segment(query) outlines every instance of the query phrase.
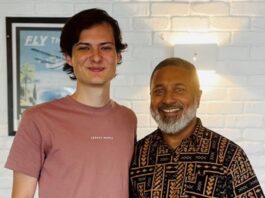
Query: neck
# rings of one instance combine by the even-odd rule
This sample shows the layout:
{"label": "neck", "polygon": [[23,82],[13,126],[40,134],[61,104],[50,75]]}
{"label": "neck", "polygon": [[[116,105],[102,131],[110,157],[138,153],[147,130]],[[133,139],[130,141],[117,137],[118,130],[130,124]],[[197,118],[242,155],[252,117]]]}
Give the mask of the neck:
{"label": "neck", "polygon": [[73,95],[71,97],[77,101],[83,104],[94,107],[101,107],[106,105],[110,100],[110,86],[103,87],[99,86],[88,86],[90,87],[77,86],[77,88]]}
{"label": "neck", "polygon": [[162,132],[163,139],[170,147],[174,149],[181,144],[182,141],[192,135],[192,134],[195,129],[197,121],[197,120],[196,116],[185,128],[180,131],[175,133],[176,134],[169,134]]}

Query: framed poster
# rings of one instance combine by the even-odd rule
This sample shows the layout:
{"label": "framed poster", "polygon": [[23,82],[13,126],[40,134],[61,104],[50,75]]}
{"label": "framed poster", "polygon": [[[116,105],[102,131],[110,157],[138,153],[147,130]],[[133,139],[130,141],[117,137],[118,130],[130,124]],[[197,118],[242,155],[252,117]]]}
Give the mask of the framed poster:
{"label": "framed poster", "polygon": [[65,62],[59,46],[61,29],[68,18],[47,18],[43,17],[39,18],[21,17],[6,17],[6,30],[7,48],[8,98],[8,135],[15,135],[18,127],[21,116],[24,110],[34,105],[46,102],[72,94],[74,90],[74,83],[62,69]]}

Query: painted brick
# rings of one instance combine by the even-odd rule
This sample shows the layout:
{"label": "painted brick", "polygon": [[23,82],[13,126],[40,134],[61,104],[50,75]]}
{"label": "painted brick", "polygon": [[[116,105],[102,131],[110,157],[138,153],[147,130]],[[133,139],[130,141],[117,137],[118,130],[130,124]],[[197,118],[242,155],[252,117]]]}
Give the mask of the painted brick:
{"label": "painted brick", "polygon": [[224,129],[220,129],[219,134],[220,134],[229,139],[230,140],[237,142],[237,141],[242,140],[242,133],[241,129],[235,128],[222,128]]}
{"label": "painted brick", "polygon": [[123,32],[123,37],[124,41],[126,41],[130,47],[130,45],[135,45],[137,44],[140,45],[150,45],[152,42],[152,34],[143,32]]}
{"label": "painted brick", "polygon": [[265,3],[263,2],[232,2],[231,5],[231,14],[233,15],[250,16],[264,16],[265,14]]}
{"label": "painted brick", "polygon": [[219,31],[226,30],[231,30],[229,31],[236,30],[240,30],[240,31],[249,29],[250,27],[250,19],[246,17],[211,17],[210,22],[210,26],[212,29],[221,30]]}
{"label": "painted brick", "polygon": [[[7,116],[7,111],[5,112],[6,114],[0,114],[1,115],[3,115],[0,118],[1,118],[0,127],[0,139],[1,145],[5,145],[2,143],[4,143],[8,140],[7,139],[9,140],[10,138],[10,141],[13,141],[13,138],[12,137],[8,137],[7,135],[8,131]],[[3,146],[2,148],[4,148]]]}
{"label": "painted brick", "polygon": [[93,1],[88,4],[88,3],[84,1],[86,0],[81,0],[84,2],[80,3],[77,3],[77,1],[74,5],[75,11],[75,13],[81,11],[85,9],[96,8],[104,9],[105,10],[110,14],[112,14],[112,4],[109,2],[101,3],[97,3]]}
{"label": "painted brick", "polygon": [[262,152],[264,149],[264,147],[262,143],[251,142],[247,141],[247,143],[245,140],[244,142],[240,144],[243,149],[247,154],[248,155],[250,155],[256,153],[262,153]]}
{"label": "painted brick", "polygon": [[143,138],[147,135],[154,131],[156,129],[154,128],[145,128],[147,127],[143,128],[139,127],[137,133],[137,140],[139,140]]}
{"label": "painted brick", "polygon": [[160,31],[158,32],[154,32],[153,35],[153,43],[154,45],[158,45],[171,46],[173,51],[173,45],[175,44],[173,38],[172,34],[170,32]]}
{"label": "painted brick", "polygon": [[244,46],[240,47],[241,46],[226,46],[222,47],[219,47],[218,58],[220,60],[248,60],[249,58],[249,48]]}
{"label": "painted brick", "polygon": [[207,110],[208,102],[205,102],[201,100],[199,107],[197,110],[197,115],[200,115],[198,116],[205,114],[209,113],[208,112]]}
{"label": "painted brick", "polygon": [[134,85],[139,86],[139,85],[142,86],[149,86],[149,83],[151,74],[147,74],[149,75],[136,75],[134,81]]}
{"label": "painted brick", "polygon": [[[4,41],[5,36],[4,36],[6,31],[4,30],[6,29],[2,28],[0,30],[0,44],[4,44],[5,40]],[[1,27],[5,27],[5,18],[4,17],[0,17],[0,25]],[[1,53],[0,56],[0,60],[3,60],[3,55],[5,54]],[[2,16],[1,13],[0,16]],[[2,68],[0,68],[0,69],[4,69]],[[1,6],[1,2],[0,5]],[[0,8],[1,10],[1,7]]]}
{"label": "painted brick", "polygon": [[126,65],[125,63],[119,66],[118,67],[118,72],[122,74],[136,74],[149,73],[150,70],[149,65],[150,65],[149,61],[145,60],[136,60],[136,59],[134,60],[126,61]]}
{"label": "painted brick", "polygon": [[220,16],[224,16],[229,15],[229,3],[223,2],[208,2],[204,3],[192,3],[191,6],[191,15],[203,15]]}
{"label": "painted brick", "polygon": [[189,4],[187,3],[183,3],[174,2],[170,3],[152,3],[151,6],[151,15],[154,16],[187,16],[189,13]]}
{"label": "painted brick", "polygon": [[232,44],[252,44],[250,45],[257,44],[265,44],[265,33],[263,32],[235,32],[237,33],[233,33],[232,38]]}
{"label": "painted brick", "polygon": [[133,78],[132,76],[124,75],[120,75],[118,70],[116,77],[113,79],[112,84],[114,86],[132,86],[133,84]]}
{"label": "painted brick", "polygon": [[[9,16],[21,16],[25,15],[26,12],[27,16],[33,16],[37,13],[34,12],[34,5],[33,3],[29,1],[30,2],[24,1],[26,2],[10,2],[10,1],[7,3],[0,3],[0,16],[4,16],[2,17]],[[22,8],[24,9],[21,9]]]}
{"label": "painted brick", "polygon": [[66,4],[63,6],[62,7],[60,3],[47,4],[46,2],[40,2],[35,5],[35,12],[36,12],[38,16],[45,16],[49,15],[54,16],[70,16],[72,15],[74,10],[73,5],[74,4]]}
{"label": "painted brick", "polygon": [[[13,175],[13,172],[10,170],[6,168],[4,168],[6,161],[6,160],[2,162],[0,162],[0,168],[1,166],[0,173],[1,178],[5,177],[9,177]],[[1,181],[3,181],[2,178]],[[10,185],[11,187],[11,184]]]}
{"label": "painted brick", "polygon": [[118,99],[129,100],[148,100],[149,98],[148,92],[146,87],[138,86],[140,87],[120,87],[115,89],[113,95],[114,93],[114,97]]}
{"label": "painted brick", "polygon": [[228,95],[229,99],[233,101],[234,100],[242,101],[246,100],[263,100],[265,97],[265,89],[264,91],[263,87],[248,87],[244,88],[234,88],[228,89]]}
{"label": "painted brick", "polygon": [[118,4],[113,4],[113,16],[120,17],[127,17],[144,16],[148,16],[150,12],[149,8],[149,4],[147,3],[116,3]]}
{"label": "painted brick", "polygon": [[216,88],[214,89],[213,89],[203,92],[202,97],[203,98],[200,100],[205,101],[207,100],[208,101],[219,100],[223,100],[227,98],[227,89],[221,88]]}
{"label": "painted brick", "polygon": [[132,19],[128,17],[129,18],[120,18],[118,22],[119,25],[122,32],[127,31],[127,32],[132,31],[133,31],[132,22],[131,23]]}
{"label": "painted brick", "polygon": [[8,189],[9,188],[6,189],[5,187],[4,189],[0,189],[0,193],[2,198],[10,198],[11,196],[10,188]]}
{"label": "painted brick", "polygon": [[211,88],[215,87],[218,81],[218,76],[216,72],[216,66],[214,65],[212,65],[212,71],[204,70],[202,69],[201,71],[200,67],[196,68],[198,69],[198,74],[201,88],[204,92],[208,92],[206,91],[213,89]]}
{"label": "painted brick", "polygon": [[257,30],[261,30],[264,31],[265,29],[265,18],[263,17],[261,17],[257,18],[259,17],[254,17],[252,20],[251,25],[251,29],[259,31]]}
{"label": "painted brick", "polygon": [[229,62],[228,62],[225,69],[227,73],[231,74],[244,75],[258,75],[265,74],[265,71],[264,62],[260,61],[231,61]]}
{"label": "painted brick", "polygon": [[[1,181],[5,181],[6,182],[1,182],[0,185],[0,189],[4,189],[11,188],[12,184],[12,175],[10,178],[10,175],[5,176],[1,177]],[[2,193],[1,196],[2,198]]]}
{"label": "painted brick", "polygon": [[150,58],[152,59],[152,57],[158,58],[158,56],[161,60],[169,56],[170,54],[170,49],[166,47],[160,46],[144,47],[144,46],[142,47],[138,47],[134,49],[133,57],[138,58],[136,59],[141,58],[145,59]]}
{"label": "painted brick", "polygon": [[9,149],[3,149],[2,151],[1,149],[0,162],[1,163],[5,163],[9,153]]}
{"label": "painted brick", "polygon": [[133,110],[137,113],[144,114],[148,114],[149,116],[150,112],[149,108],[150,106],[150,102],[148,101],[135,101],[137,102],[133,102],[133,107],[132,105]]}
{"label": "painted brick", "polygon": [[[0,104],[1,104],[3,105],[0,105],[0,112],[1,117],[0,122],[0,138],[3,134],[4,137],[7,133],[6,134],[7,128],[7,114],[8,106],[3,104],[6,104],[7,104],[7,90],[5,89],[0,89]],[[4,82],[2,86],[7,87],[5,82]],[[3,77],[3,80],[5,80],[7,79]],[[0,73],[0,79],[2,75]],[[7,72],[3,73],[3,74],[7,74],[5,73]],[[5,65],[4,63],[3,65]],[[1,73],[1,69],[0,71]]]}
{"label": "painted brick", "polygon": [[238,76],[229,74],[227,75],[224,74],[220,75],[222,74],[217,74],[216,77],[216,85],[214,86],[219,87],[238,87],[239,85],[242,86],[246,86],[247,84],[247,77],[245,76]]}
{"label": "painted brick", "polygon": [[[265,51],[265,46],[255,46],[251,47],[250,51],[250,55],[252,59],[265,60],[265,55],[264,57]],[[265,24],[265,21],[264,22]]]}
{"label": "painted brick", "polygon": [[209,25],[209,21],[207,17],[173,17],[172,22],[172,30],[177,30],[194,31],[204,31],[208,29]]}
{"label": "painted brick", "polygon": [[205,116],[200,116],[201,119],[204,126],[211,129],[211,128],[216,127],[223,127],[224,125],[224,121],[225,117],[220,115],[203,115]]}
{"label": "painted brick", "polygon": [[161,39],[167,42],[163,42],[171,45],[178,44],[188,44],[192,43],[196,44],[201,43],[216,43],[220,45],[224,45],[228,43],[230,43],[230,33],[224,32],[207,32],[203,33],[199,32],[185,32],[181,31],[183,32],[159,32],[155,33],[155,39],[154,43],[161,43]]}
{"label": "painted brick", "polygon": [[265,112],[265,102],[258,102],[254,101],[256,102],[252,101],[254,102],[247,102],[245,103],[244,112],[247,113],[261,113],[261,114]]}
{"label": "painted brick", "polygon": [[264,192],[265,187],[264,183],[265,184],[264,180],[265,182],[265,172],[264,168],[257,168],[256,170],[255,168],[255,173],[256,173],[259,180],[261,184],[261,186]]}
{"label": "painted brick", "polygon": [[239,102],[211,102],[207,104],[209,105],[208,106],[207,111],[210,114],[238,114],[243,112],[243,103]]}
{"label": "painted brick", "polygon": [[138,127],[149,127],[150,126],[149,119],[149,115],[141,114],[137,114],[137,123]]}
{"label": "painted brick", "polygon": [[258,141],[256,142],[263,141],[264,143],[265,138],[265,134],[263,129],[257,129],[253,128],[255,129],[251,128],[253,129],[245,129],[243,135],[243,136],[246,142],[247,141]]}
{"label": "painted brick", "polygon": [[[262,188],[264,192],[265,186],[265,172],[264,168],[256,168],[254,165],[255,171],[255,172]],[[263,163],[261,164],[264,164],[264,160]]]}
{"label": "painted brick", "polygon": [[7,129],[2,131],[6,133],[1,135],[3,135],[3,137],[0,136],[1,137],[0,140],[0,150],[2,150],[9,149],[11,146],[13,142],[14,138],[10,136],[8,138],[7,135]]}
{"label": "painted brick", "polygon": [[249,160],[250,158],[251,163],[256,165],[256,167],[262,167],[265,161],[265,156],[263,153],[262,155],[252,154],[253,155],[248,155]]}
{"label": "painted brick", "polygon": [[156,122],[150,114],[150,126],[154,128],[158,128],[156,127],[158,126]]}
{"label": "painted brick", "polygon": [[133,25],[134,29],[139,30],[137,31],[146,30],[152,31],[153,30],[157,31],[161,30],[165,30],[169,29],[169,24],[170,26],[169,19],[165,17],[153,17],[151,18],[135,18],[133,21]]}
{"label": "painted brick", "polygon": [[[162,0],[135,0],[133,1],[140,2],[157,2]],[[163,0],[163,2],[169,2],[173,0],[171,0]]]}
{"label": "painted brick", "polygon": [[[73,1],[70,0],[47,0],[47,3],[56,3],[60,2],[61,4],[64,3],[68,3]],[[80,2],[83,0],[76,0]],[[90,1],[92,0],[87,0]]]}
{"label": "painted brick", "polygon": [[259,85],[264,86],[265,86],[265,75],[257,75],[253,76],[250,76],[248,82],[249,85],[256,85],[261,86]]}
{"label": "painted brick", "polygon": [[230,115],[226,116],[225,121],[225,126],[228,127],[241,128],[252,127],[254,128],[259,127],[263,127],[263,121],[264,123],[263,116],[261,115],[245,115],[239,114],[241,115]]}

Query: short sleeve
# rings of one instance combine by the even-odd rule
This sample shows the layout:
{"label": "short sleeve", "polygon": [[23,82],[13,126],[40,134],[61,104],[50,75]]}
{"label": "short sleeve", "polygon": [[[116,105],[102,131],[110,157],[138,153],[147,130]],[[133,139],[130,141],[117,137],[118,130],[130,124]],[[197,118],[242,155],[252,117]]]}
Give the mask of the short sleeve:
{"label": "short sleeve", "polygon": [[14,138],[13,144],[12,144],[9,155],[6,162],[5,167],[6,168],[23,173],[30,176],[37,178],[39,177],[43,156],[42,142],[38,127],[34,121],[34,116],[30,112],[26,111],[24,113],[17,132]]}
{"label": "short sleeve", "polygon": [[253,169],[247,156],[243,150],[239,147],[234,154],[232,162],[230,168],[227,184],[227,189],[228,197],[262,197],[264,196],[260,185]]}

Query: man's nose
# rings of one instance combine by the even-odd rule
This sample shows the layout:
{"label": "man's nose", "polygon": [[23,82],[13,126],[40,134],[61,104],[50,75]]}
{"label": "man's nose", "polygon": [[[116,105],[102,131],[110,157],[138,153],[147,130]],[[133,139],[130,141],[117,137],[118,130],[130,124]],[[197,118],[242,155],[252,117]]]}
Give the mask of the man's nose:
{"label": "man's nose", "polygon": [[166,91],[166,92],[163,98],[163,103],[168,104],[174,103],[175,101],[175,94],[171,91]]}
{"label": "man's nose", "polygon": [[102,57],[101,54],[100,49],[93,49],[91,56],[92,60],[96,62],[100,61]]}

